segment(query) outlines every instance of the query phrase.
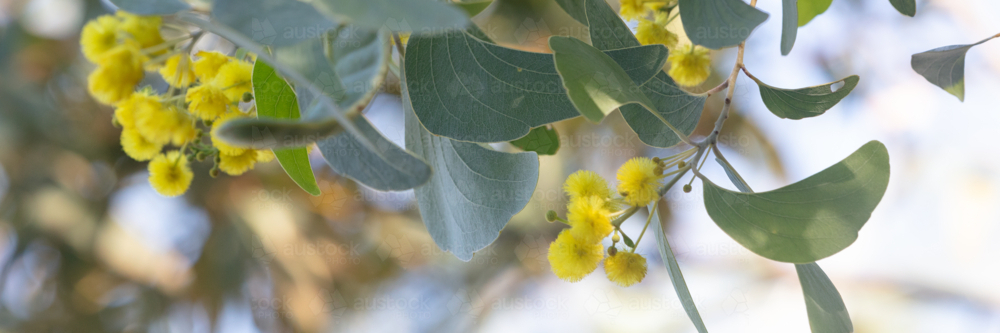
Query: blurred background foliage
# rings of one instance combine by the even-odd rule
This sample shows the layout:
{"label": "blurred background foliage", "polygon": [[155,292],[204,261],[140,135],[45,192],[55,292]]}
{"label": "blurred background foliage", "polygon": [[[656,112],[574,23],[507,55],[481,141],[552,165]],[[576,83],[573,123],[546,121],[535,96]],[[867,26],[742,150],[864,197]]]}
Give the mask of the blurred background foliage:
{"label": "blurred background foliage", "polygon": [[[573,285],[553,279],[544,253],[561,227],[543,222],[544,211],[565,209],[561,182],[575,170],[586,167],[612,179],[616,167],[631,157],[643,155],[665,156],[669,151],[645,147],[616,112],[598,126],[578,118],[556,124],[563,145],[556,156],[543,156],[536,195],[501,233],[499,239],[466,263],[440,251],[424,229],[411,192],[379,193],[334,174],[319,156],[311,156],[323,194],[315,198],[302,191],[272,162],[240,177],[209,178],[207,167],[199,163],[192,189],[180,198],[161,198],[146,183],[145,165],[126,157],[118,144],[119,131],[111,123],[112,109],[92,101],[86,92],[86,76],[92,67],[79,55],[78,34],[85,21],[113,10],[106,2],[95,0],[0,0],[0,264],[0,330],[38,332],[368,331],[466,331],[521,326],[533,331],[564,331],[568,328],[596,331],[636,330],[691,331],[654,253],[650,262],[651,278],[626,291],[588,282]],[[790,331],[805,331],[801,294],[753,286],[752,281],[776,281],[798,286],[787,269],[766,263],[733,243],[708,243],[707,248],[692,240],[675,242],[682,265],[691,264],[692,292],[713,305],[702,311],[710,325],[746,315],[749,295],[787,298],[797,320]],[[550,0],[499,0],[474,19],[497,43],[546,53],[548,34],[580,36],[584,29]],[[775,144],[774,125],[763,126],[737,109],[720,140],[728,155],[739,154],[738,166],[748,168],[767,185],[788,183],[789,156]],[[849,42],[830,40],[823,53],[809,53],[810,64],[822,74],[809,76],[837,78],[870,68],[854,64],[870,55],[850,56]],[[397,78],[389,78],[385,90],[366,112],[379,129],[398,142],[403,138]],[[878,288],[855,281],[841,283],[838,273],[827,270],[841,289],[859,332],[882,331],[867,312],[880,312],[879,302],[866,302],[856,295]],[[968,302],[960,293],[903,283],[896,295],[924,289],[917,297],[958,300],[973,313],[997,308],[995,298]],[[670,193],[662,207],[667,232],[690,233],[693,227],[677,229],[675,210],[697,210],[701,196]],[[891,8],[879,8],[874,15],[860,0],[838,0],[829,14],[857,12],[856,21],[894,15]],[[868,100],[874,86],[862,84],[841,108],[847,120],[861,108],[888,104]],[[695,134],[708,132],[722,105],[720,97],[709,100]],[[613,312],[616,320],[563,326],[558,318],[586,320]],[[698,281],[707,271],[738,276],[745,285],[721,279]],[[725,270],[700,265],[707,253],[724,257]],[[231,51],[231,44],[208,37],[200,47]],[[797,52],[807,52],[818,37],[801,34]],[[731,64],[732,49],[712,53],[718,64]],[[741,79],[737,99],[753,95],[751,82]],[[715,281],[726,285],[720,293],[707,293],[701,285]],[[724,80],[715,72],[696,92],[704,91]],[[748,67],[757,53],[778,53],[776,45],[770,49],[748,52]],[[637,302],[645,321],[634,321],[632,301]],[[566,290],[586,287],[580,302]],[[900,124],[888,119],[881,125],[892,131]],[[746,286],[747,292],[731,292],[733,284]],[[523,313],[492,318],[492,313]],[[698,222],[714,228],[704,215]],[[774,76],[795,76],[777,69]],[[657,297],[644,303],[642,293]],[[893,170],[913,170],[904,163]],[[852,30],[843,34],[856,36],[864,31]],[[875,73],[875,83],[887,80]]]}

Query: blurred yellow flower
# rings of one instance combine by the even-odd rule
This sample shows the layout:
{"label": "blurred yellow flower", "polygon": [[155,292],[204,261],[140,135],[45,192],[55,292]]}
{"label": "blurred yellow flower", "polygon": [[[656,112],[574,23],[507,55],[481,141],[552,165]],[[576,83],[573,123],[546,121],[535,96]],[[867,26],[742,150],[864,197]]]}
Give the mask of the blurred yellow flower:
{"label": "blurred yellow flower", "polygon": [[170,103],[142,103],[136,109],[136,127],[141,134],[150,141],[159,144],[164,144],[172,143],[178,147],[194,139],[196,135],[197,130],[194,124],[194,119],[177,108],[176,104]]}
{"label": "blurred yellow flower", "polygon": [[210,81],[215,78],[220,68],[231,60],[231,58],[217,51],[200,51],[196,53],[197,59],[194,64],[194,71],[198,79],[203,83]]}
{"label": "blurred yellow flower", "polygon": [[231,112],[223,115],[217,120],[213,124],[210,134],[213,146],[215,146],[219,151],[220,155],[225,155],[234,156],[243,154],[249,149],[233,146],[222,140],[219,136],[219,128],[226,123],[235,119],[248,118],[248,117],[238,112]]}
{"label": "blurred yellow flower", "polygon": [[257,150],[257,157],[256,155],[257,162],[265,163],[273,161],[275,159],[275,155],[272,150],[268,149],[263,149],[261,150]]}
{"label": "blurred yellow flower", "polygon": [[611,190],[608,185],[607,181],[596,173],[588,170],[580,170],[570,175],[564,183],[564,190],[571,199],[584,197],[595,196],[604,199],[610,198],[612,194]]}
{"label": "blurred yellow flower", "polygon": [[619,182],[618,190],[623,196],[625,201],[629,204],[635,206],[645,206],[659,197],[658,193],[659,181],[662,177],[662,171],[658,175],[656,171],[658,164],[647,158],[641,157],[631,159],[620,167],[617,174],[617,178]]}
{"label": "blurred yellow flower", "polygon": [[120,29],[132,37],[132,39],[139,43],[142,48],[147,48],[158,45],[164,42],[159,29],[162,23],[162,17],[158,16],[141,16],[122,11],[118,11],[116,14],[121,20],[121,24]]}
{"label": "blurred yellow flower", "polygon": [[655,22],[642,18],[640,18],[635,36],[641,44],[645,45],[658,44],[662,44],[671,49],[675,48],[678,41],[677,35],[667,30],[665,26],[657,22]]}
{"label": "blurred yellow flower", "polygon": [[258,160],[258,151],[251,149],[244,149],[242,153],[235,155],[219,154],[220,160],[218,165],[220,170],[232,176],[238,176],[252,169]]}
{"label": "blurred yellow flower", "polygon": [[88,89],[91,95],[98,101],[105,104],[113,105],[129,97],[133,92],[136,86],[142,79],[144,75],[142,66],[143,58],[138,48],[132,43],[126,43],[117,46],[104,53],[98,60],[99,67],[88,76]]}
{"label": "blurred yellow flower", "polygon": [[618,251],[617,253],[604,259],[605,272],[609,280],[623,287],[628,287],[639,282],[645,277],[647,270],[647,266],[646,259],[639,254],[623,251]]}
{"label": "blurred yellow flower", "polygon": [[623,19],[628,20],[641,18],[647,14],[647,8],[644,4],[648,1],[642,0],[620,0],[620,9],[619,13]]}
{"label": "blurred yellow flower", "polygon": [[579,281],[584,277],[594,271],[603,258],[603,246],[599,243],[589,243],[574,238],[568,230],[563,230],[558,236],[556,240],[550,244],[548,258],[554,274],[561,279],[571,282],[575,282]]}
{"label": "blurred yellow flower", "polygon": [[109,15],[104,15],[88,22],[82,29],[80,40],[82,52],[86,59],[96,63],[105,53],[113,48],[117,45],[117,33],[121,23],[116,17]]}
{"label": "blurred yellow flower", "polygon": [[163,146],[163,145],[151,142],[146,139],[134,128],[125,128],[122,132],[120,142],[124,152],[130,157],[138,161],[146,161],[151,159],[159,153]]}
{"label": "blurred yellow flower", "polygon": [[672,65],[668,73],[678,84],[685,86],[695,86],[703,82],[708,78],[711,68],[711,59],[709,55],[709,50],[700,46],[695,46],[688,44],[673,50],[668,57],[668,62]]}
{"label": "blurred yellow flower", "polygon": [[127,99],[116,105],[114,115],[118,122],[125,129],[135,128],[135,121],[137,110],[141,105],[150,103],[159,104],[159,96],[153,94],[151,90],[147,90],[143,89],[134,93]]}
{"label": "blurred yellow flower", "polygon": [[233,102],[237,102],[241,100],[244,93],[248,93],[252,92],[252,84],[251,80],[253,65],[244,61],[231,61],[221,66],[212,82],[215,85],[221,88],[228,99]]}
{"label": "blurred yellow flower", "polygon": [[595,196],[589,196],[587,197],[579,197],[572,200],[568,207],[568,212],[567,217],[571,226],[570,231],[574,238],[587,243],[600,243],[602,239],[608,236],[614,229],[610,222],[609,212],[605,207],[605,200]]}
{"label": "blurred yellow flower", "polygon": [[180,88],[186,87],[195,81],[195,76],[193,68],[193,61],[188,53],[174,55],[168,58],[163,66],[158,71],[165,81],[172,86]]}
{"label": "blurred yellow flower", "polygon": [[169,197],[174,197],[183,194],[189,187],[193,178],[193,173],[190,168],[186,156],[182,155],[180,151],[175,150],[162,154],[157,155],[148,165],[149,177],[149,181],[152,186],[159,194]]}
{"label": "blurred yellow flower", "polygon": [[188,89],[184,100],[189,103],[188,107],[191,113],[200,118],[206,120],[213,120],[227,112],[229,108],[230,102],[221,89],[217,86],[211,83],[204,83],[198,86]]}

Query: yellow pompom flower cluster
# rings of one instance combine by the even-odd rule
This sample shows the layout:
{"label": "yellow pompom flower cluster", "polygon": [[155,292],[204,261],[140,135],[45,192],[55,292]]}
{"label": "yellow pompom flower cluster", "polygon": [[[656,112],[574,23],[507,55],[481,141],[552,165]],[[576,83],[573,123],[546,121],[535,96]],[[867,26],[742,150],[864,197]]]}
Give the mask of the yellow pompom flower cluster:
{"label": "yellow pompom flower cluster", "polygon": [[683,86],[695,86],[705,81],[709,76],[711,69],[711,60],[708,49],[700,46],[688,44],[671,51],[667,59],[671,66],[668,74],[679,84]]}
{"label": "yellow pompom flower cluster", "polygon": [[[209,174],[214,177],[223,172],[232,175],[240,175],[253,168],[256,163],[273,161],[276,156],[269,150],[260,150],[231,146],[220,140],[214,130],[227,121],[255,116],[256,110],[241,111],[238,102],[252,97],[252,63],[213,51],[200,51],[193,58],[189,52],[199,34],[182,37],[172,41],[165,41],[160,32],[162,18],[158,16],[140,16],[124,12],[114,14],[101,16],[87,23],[81,34],[81,47],[84,57],[98,66],[89,76],[89,92],[98,101],[115,107],[113,121],[122,131],[120,140],[124,153],[138,161],[148,161],[149,182],[158,193],[165,196],[178,196],[187,191],[193,179],[190,162],[211,159],[215,163]],[[151,87],[137,88],[146,71],[158,72],[170,87],[166,93],[156,92]],[[201,140],[211,125],[211,143]],[[166,146],[178,147],[164,152]]]}
{"label": "yellow pompom flower cluster", "polygon": [[640,17],[635,36],[642,45],[662,44],[670,49],[674,49],[678,41],[678,36],[672,32],[669,31],[666,27],[669,22],[667,12],[657,12],[655,16],[655,20],[650,20]]}
{"label": "yellow pompom flower cluster", "polygon": [[[613,192],[606,180],[592,171],[582,170],[571,174],[562,186],[569,198],[567,220],[561,219],[555,211],[550,211],[545,215],[548,221],[561,221],[571,227],[562,231],[550,245],[548,257],[553,271],[558,278],[575,283],[593,272],[603,260],[608,280],[625,287],[641,282],[647,272],[646,259],[635,253],[636,244],[618,227],[627,216],[622,216],[620,221],[612,219],[623,215],[627,210],[617,211],[623,205],[632,206],[632,213],[635,208],[649,205],[659,198],[661,181],[665,176],[678,173],[686,165],[683,160],[691,156],[695,150],[689,150],[666,159],[638,157],[629,160],[620,167],[617,173],[618,193]],[[612,244],[607,250],[607,258],[601,242],[607,237],[613,235]],[[630,251],[619,251],[617,244],[623,236]],[[665,174],[665,169],[675,167],[679,169]]]}

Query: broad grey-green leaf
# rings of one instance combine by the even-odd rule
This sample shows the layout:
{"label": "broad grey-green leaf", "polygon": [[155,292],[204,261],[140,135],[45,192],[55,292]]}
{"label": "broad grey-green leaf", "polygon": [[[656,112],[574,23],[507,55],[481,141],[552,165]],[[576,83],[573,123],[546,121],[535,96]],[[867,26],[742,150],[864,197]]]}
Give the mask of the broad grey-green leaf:
{"label": "broad grey-green leaf", "polygon": [[938,86],[963,101],[965,92],[964,81],[964,67],[966,54],[972,47],[983,43],[999,36],[995,35],[973,44],[957,45],[946,46],[934,49],[913,55],[911,59],[911,67],[933,84]]}
{"label": "broad grey-green leaf", "polygon": [[120,9],[127,12],[139,15],[168,15],[192,8],[186,2],[179,0],[111,0],[111,2]]}
{"label": "broad grey-green leaf", "polygon": [[569,15],[582,24],[588,27],[591,43],[597,49],[604,51],[640,46],[641,45],[628,27],[611,7],[603,0],[555,0]]}
{"label": "broad grey-green leaf", "polygon": [[814,18],[828,9],[832,2],[832,0],[798,0],[797,4],[798,10],[798,26],[803,26],[809,22]]}
{"label": "broad grey-green leaf", "polygon": [[322,138],[344,133],[344,127],[333,119],[318,121],[311,121],[288,119],[259,118],[261,119],[248,118],[228,121],[218,129],[218,135],[226,142],[236,146],[258,149],[275,149],[301,147],[308,145]]}
{"label": "broad grey-green leaf", "polygon": [[[261,59],[255,62],[252,74],[252,83],[254,95],[254,101],[258,118],[295,119],[300,119],[298,102],[294,91],[288,83],[276,73],[274,69]],[[304,190],[310,194],[319,196],[321,192],[316,182],[314,174],[309,161],[307,149],[303,146],[298,148],[278,149],[273,150],[277,160],[289,177]]]}
{"label": "broad grey-green leaf", "polygon": [[535,152],[539,155],[555,155],[560,146],[559,135],[555,128],[551,128],[547,126],[541,126],[533,129],[525,136],[519,139],[509,142],[513,145],[525,151],[531,151]]}
{"label": "broad grey-green leaf", "polygon": [[353,136],[344,134],[322,140],[317,143],[320,150],[329,165],[338,173],[346,176],[375,189],[385,191],[397,191],[409,189],[419,186],[427,182],[432,174],[431,168],[425,161],[391,142],[375,128],[370,123],[362,114],[354,119],[356,125],[380,151],[374,152],[363,148]]}
{"label": "broad grey-green leaf", "polygon": [[376,30],[384,27],[394,32],[412,32],[416,34],[427,34],[466,28],[470,23],[468,17],[464,11],[445,2],[432,0],[305,0],[313,5],[323,14],[338,22],[349,22],[357,26],[372,30]]}
{"label": "broad grey-green leaf", "polygon": [[[820,85],[796,89],[784,89],[771,86],[764,83],[757,78],[753,78],[758,85],[763,102],[772,113],[781,118],[794,119],[801,119],[820,115],[834,106],[851,92],[859,82],[859,76],[853,75],[840,80]],[[843,82],[844,86],[835,91],[832,90],[832,85]]]}
{"label": "broad grey-green leaf", "polygon": [[483,1],[465,1],[453,2],[453,4],[463,10],[469,17],[473,17],[487,8],[491,3],[492,5],[493,0],[485,0]]}
{"label": "broad grey-green leaf", "polygon": [[[424,158],[435,171],[428,183],[415,189],[415,193],[421,216],[431,236],[441,249],[452,252],[459,259],[467,261],[471,259],[474,251],[480,250],[494,241],[512,216],[524,208],[532,195],[538,179],[538,158],[534,152],[526,152],[513,154],[495,151],[473,143],[457,141],[434,135],[424,129],[414,114],[406,81],[404,77],[401,84],[403,103],[406,120],[405,133],[407,149]],[[408,69],[403,66],[402,71],[404,76]]]}
{"label": "broad grey-green leaf", "polygon": [[[626,73],[610,56],[576,38],[557,36],[551,36],[548,43],[553,52],[554,62],[563,84],[571,101],[582,115],[593,122],[599,122],[608,114],[624,104],[637,103],[646,106],[653,105]],[[654,68],[660,68],[664,64],[660,61],[660,65]]]}
{"label": "broad grey-green leaf", "polygon": [[320,36],[326,31],[334,27],[334,23],[330,21],[324,16],[316,12],[315,8],[310,5],[300,1],[278,0],[215,0],[212,5],[212,15],[216,20],[237,30],[261,45],[267,45],[277,47],[290,45]]}
{"label": "broad grey-green leaf", "polygon": [[769,15],[751,6],[740,0],[677,0],[685,32],[693,43],[713,49],[718,49],[735,46],[744,41],[756,27],[765,21]]}
{"label": "broad grey-green leaf", "polygon": [[661,257],[670,277],[671,281],[685,311],[699,333],[707,333],[707,330],[685,281],[676,258],[665,235],[660,222],[659,211],[652,212],[657,215],[652,220],[652,231],[656,236],[659,250]]}
{"label": "broad grey-green leaf", "polygon": [[797,6],[798,0],[782,0],[783,4],[781,46],[781,54],[785,55],[789,54],[795,42],[796,38],[799,20],[798,18],[799,12]]}
{"label": "broad grey-green leaf", "polygon": [[770,259],[783,262],[808,263],[827,257],[847,247],[856,240],[858,232],[867,221],[884,194],[889,180],[889,157],[885,146],[877,141],[871,141],[840,162],[799,182],[769,192],[745,193],[732,192],[704,179],[704,201],[709,215],[722,230],[739,243],[753,252]]}
{"label": "broad grey-green leaf", "polygon": [[796,269],[803,291],[812,333],[853,333],[854,329],[845,305],[838,291],[828,277],[816,263],[795,264]]}
{"label": "broad grey-green leaf", "polygon": [[903,14],[911,17],[915,16],[916,9],[916,5],[915,0],[889,0],[893,7],[898,11]]}
{"label": "broad grey-green leaf", "polygon": [[[643,75],[652,74],[652,79],[632,75],[639,72],[629,70],[630,63],[627,58],[614,53],[621,47],[640,45],[629,29],[604,0],[557,0],[562,8],[580,22],[588,26],[592,44],[596,48],[604,51],[626,70],[641,90],[653,103],[659,116],[670,121],[680,132],[689,135],[694,129],[701,115],[707,95],[690,95],[678,87],[671,77],[659,68],[648,67],[649,72],[642,72]],[[623,117],[642,142],[653,147],[671,147],[681,142],[680,138],[664,123],[655,115],[651,113],[644,107],[637,105],[626,105],[619,108]]]}

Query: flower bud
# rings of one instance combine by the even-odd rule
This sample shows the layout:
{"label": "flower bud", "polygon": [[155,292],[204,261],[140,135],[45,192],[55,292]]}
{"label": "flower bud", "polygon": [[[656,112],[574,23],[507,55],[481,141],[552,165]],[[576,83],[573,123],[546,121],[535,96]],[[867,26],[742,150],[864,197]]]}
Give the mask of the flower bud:
{"label": "flower bud", "polygon": [[612,238],[613,243],[615,243],[619,242],[621,238],[619,234],[615,233]]}
{"label": "flower bud", "polygon": [[610,246],[607,251],[610,257],[611,256],[615,256],[617,252],[617,251],[616,247],[612,246]]}
{"label": "flower bud", "polygon": [[682,168],[684,168],[686,166],[686,162],[684,161],[679,161],[677,165],[679,169]]}
{"label": "flower bud", "polygon": [[220,172],[221,171],[217,168],[219,167],[212,167],[214,168],[210,169],[209,174],[212,178],[215,178],[219,176]]}
{"label": "flower bud", "polygon": [[692,189],[692,186],[689,184],[685,184],[683,187],[683,191],[686,193],[690,193]]}
{"label": "flower bud", "polygon": [[248,103],[252,101],[253,101],[254,98],[252,94],[248,92],[244,92],[244,93],[242,96],[242,101]]}
{"label": "flower bud", "polygon": [[548,222],[555,222],[558,217],[557,213],[553,210],[549,210],[546,214],[545,217]]}

